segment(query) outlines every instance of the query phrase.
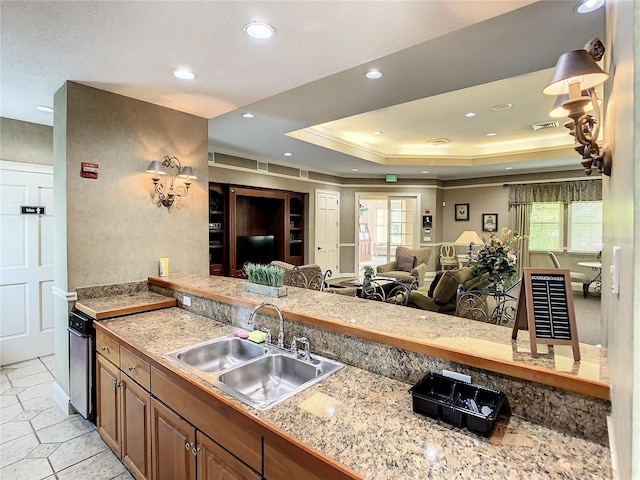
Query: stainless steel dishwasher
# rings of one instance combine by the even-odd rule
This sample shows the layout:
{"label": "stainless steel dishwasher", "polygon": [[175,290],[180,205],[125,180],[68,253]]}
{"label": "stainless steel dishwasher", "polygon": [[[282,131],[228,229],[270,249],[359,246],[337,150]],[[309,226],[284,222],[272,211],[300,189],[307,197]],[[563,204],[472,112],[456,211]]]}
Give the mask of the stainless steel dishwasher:
{"label": "stainless steel dishwasher", "polygon": [[75,309],[70,312],[68,329],[69,341],[69,389],[70,403],[79,414],[95,423],[95,405],[96,401],[95,382],[95,331],[92,318]]}

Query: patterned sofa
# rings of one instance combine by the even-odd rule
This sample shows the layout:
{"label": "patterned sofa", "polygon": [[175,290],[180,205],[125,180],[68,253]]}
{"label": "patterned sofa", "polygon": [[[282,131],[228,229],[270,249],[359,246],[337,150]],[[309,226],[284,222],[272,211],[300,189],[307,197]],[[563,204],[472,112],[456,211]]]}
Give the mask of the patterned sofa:
{"label": "patterned sofa", "polygon": [[[481,275],[474,275],[472,267],[466,267],[459,269],[442,271],[437,274],[430,286],[424,286],[410,292],[407,306],[435,312],[459,316],[465,318],[471,318],[470,312],[461,312],[457,307],[457,300],[459,287],[461,286],[463,291],[468,291],[486,283],[489,277],[489,273],[485,273]],[[480,298],[480,303],[474,307],[480,309],[485,313],[479,317],[488,319],[488,306],[486,300],[486,296]]]}

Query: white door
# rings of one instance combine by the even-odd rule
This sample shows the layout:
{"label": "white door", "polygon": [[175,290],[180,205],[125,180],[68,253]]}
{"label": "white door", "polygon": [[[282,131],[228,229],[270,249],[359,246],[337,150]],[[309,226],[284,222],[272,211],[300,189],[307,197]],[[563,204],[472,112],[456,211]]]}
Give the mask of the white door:
{"label": "white door", "polygon": [[[53,168],[49,166],[33,165],[10,162],[0,162],[0,230],[1,234],[0,259],[0,364],[4,365],[54,353],[54,314],[52,290],[53,280]],[[21,214],[21,206],[45,207],[46,214]]]}
{"label": "white door", "polygon": [[316,190],[316,209],[315,216],[316,220],[315,231],[315,243],[316,247],[315,258],[315,263],[319,265],[324,273],[329,268],[334,275],[339,272],[338,252],[339,234],[339,192]]}

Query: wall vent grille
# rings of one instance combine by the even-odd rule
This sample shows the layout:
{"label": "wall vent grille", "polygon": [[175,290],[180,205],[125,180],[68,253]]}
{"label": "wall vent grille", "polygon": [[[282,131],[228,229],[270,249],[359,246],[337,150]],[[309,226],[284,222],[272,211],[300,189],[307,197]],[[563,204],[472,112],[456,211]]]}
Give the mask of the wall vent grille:
{"label": "wall vent grille", "polygon": [[531,125],[533,130],[535,131],[544,129],[548,129],[557,128],[559,125],[558,121],[554,121],[552,122],[546,122],[536,123]]}
{"label": "wall vent grille", "polygon": [[257,170],[266,171],[268,171],[268,163],[266,162],[257,162]]}
{"label": "wall vent grille", "polygon": [[300,178],[308,178],[308,170],[300,170],[299,173]]}

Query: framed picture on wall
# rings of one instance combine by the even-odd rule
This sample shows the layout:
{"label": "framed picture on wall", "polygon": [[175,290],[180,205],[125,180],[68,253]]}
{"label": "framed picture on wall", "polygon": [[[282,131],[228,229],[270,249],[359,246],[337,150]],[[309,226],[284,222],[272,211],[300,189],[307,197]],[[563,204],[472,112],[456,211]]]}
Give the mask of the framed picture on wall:
{"label": "framed picture on wall", "polygon": [[482,214],[482,225],[483,231],[490,232],[497,231],[498,225],[498,213],[491,213],[489,214]]}
{"label": "framed picture on wall", "polygon": [[469,219],[469,206],[468,202],[463,204],[455,204],[455,221],[468,221]]}

